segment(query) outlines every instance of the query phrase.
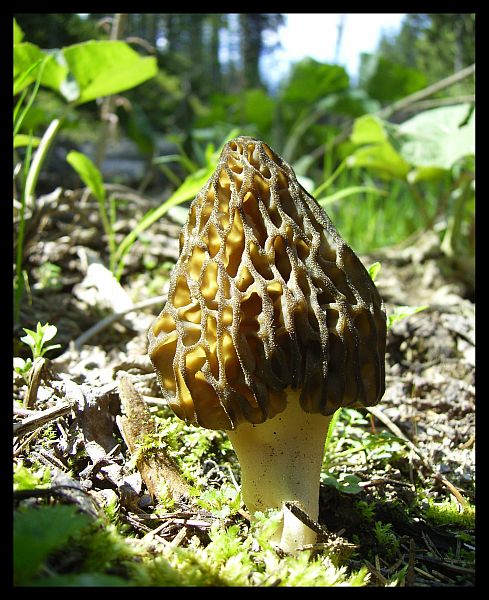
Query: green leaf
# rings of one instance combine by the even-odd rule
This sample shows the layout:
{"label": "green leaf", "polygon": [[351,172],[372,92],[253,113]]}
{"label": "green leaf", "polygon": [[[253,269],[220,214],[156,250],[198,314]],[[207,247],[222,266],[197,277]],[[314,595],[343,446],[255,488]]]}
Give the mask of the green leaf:
{"label": "green leaf", "polygon": [[351,494],[357,494],[362,492],[362,488],[358,485],[361,479],[354,475],[346,474],[338,479],[338,490],[344,493]]}
{"label": "green leaf", "polygon": [[369,193],[386,196],[388,194],[385,191],[371,186],[352,186],[338,191],[330,195],[317,200],[318,204],[323,207],[333,203],[343,198],[356,194],[365,193]]}
{"label": "green leaf", "polygon": [[350,139],[355,145],[359,145],[377,143],[381,143],[387,141],[387,133],[381,119],[373,115],[365,115],[355,120],[350,138]]}
{"label": "green leaf", "polygon": [[[426,111],[419,114],[398,126],[398,132],[401,136],[400,152],[403,158],[416,167],[450,169],[461,158],[475,154],[475,111],[471,111],[471,104],[462,104],[454,106],[442,107]],[[417,176],[432,176],[434,171],[421,171]]]}
{"label": "green leaf", "polygon": [[369,69],[370,71],[368,79],[363,85],[370,97],[375,99],[382,103],[391,102],[404,97],[426,87],[427,83],[426,75],[422,72],[391,61],[382,56],[377,55],[363,59],[370,62]]}
{"label": "green leaf", "polygon": [[41,473],[34,473],[22,465],[20,465],[14,469],[14,478],[13,476],[14,485],[13,490],[19,490],[32,489],[41,487],[44,488],[50,484],[50,476],[51,476],[49,468],[45,468]]}
{"label": "green leaf", "polygon": [[21,43],[24,36],[24,34],[22,30],[18,24],[15,18],[13,20],[13,40],[14,44],[16,44]]}
{"label": "green leaf", "polygon": [[[18,93],[26,87],[36,80],[39,68],[41,68],[41,63],[45,63],[43,69],[41,80],[41,85],[48,87],[59,92],[62,83],[66,78],[68,74],[68,68],[59,62],[61,59],[59,53],[48,54],[35,45],[27,42],[14,45],[14,94]],[[25,77],[25,73],[37,62],[40,64],[30,72],[29,76]]]}
{"label": "green leaf", "polygon": [[155,57],[142,57],[123,41],[102,41],[90,40],[90,41],[70,46],[64,49],[63,53],[70,71],[79,86],[80,94],[75,104],[82,104],[101,97],[118,93],[132,88],[155,76],[157,72],[157,63]]}
{"label": "green leaf", "polygon": [[323,98],[327,95],[345,90],[349,87],[349,78],[347,73],[344,68],[337,65],[324,64],[308,57],[294,65],[289,81],[284,90],[283,95],[283,99],[287,102],[312,104]]}
{"label": "green leaf", "polygon": [[51,552],[64,546],[71,537],[91,521],[87,515],[78,513],[76,506],[59,505],[57,506],[45,506],[18,511],[14,515],[14,579],[15,585],[25,585],[34,577],[39,570],[43,562]]}
{"label": "green leaf", "polygon": [[354,152],[348,159],[347,163],[349,167],[361,167],[370,169],[383,179],[389,179],[393,178],[405,180],[410,170],[410,166],[396,151],[389,142],[375,144],[361,147]]}
{"label": "green leaf", "polygon": [[105,189],[103,183],[103,179],[99,169],[96,166],[87,156],[82,153],[75,151],[70,151],[66,158],[67,162],[74,168],[84,183],[90,190],[97,200],[102,203],[105,202]]}
{"label": "green leaf", "polygon": [[368,272],[373,282],[375,280],[381,269],[381,263],[379,262],[375,262],[368,268]]}
{"label": "green leaf", "polygon": [[426,181],[435,182],[440,180],[445,174],[446,170],[439,167],[432,167],[430,166],[426,167],[420,166],[411,170],[407,176],[408,182],[412,184],[417,183],[422,181]]}
{"label": "green leaf", "polygon": [[414,307],[406,306],[399,306],[395,308],[393,312],[388,315],[387,320],[387,329],[389,329],[397,322],[402,320],[411,315],[426,309],[429,308],[429,305],[425,305],[421,306]]}

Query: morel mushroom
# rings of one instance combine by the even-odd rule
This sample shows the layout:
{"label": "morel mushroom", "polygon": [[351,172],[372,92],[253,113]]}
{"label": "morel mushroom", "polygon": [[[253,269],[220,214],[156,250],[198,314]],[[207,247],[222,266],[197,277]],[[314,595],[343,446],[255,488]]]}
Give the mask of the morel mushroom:
{"label": "morel mushroom", "polygon": [[339,407],[376,405],[384,393],[386,320],[383,304],[374,283],[358,258],[340,236],[326,214],[298,182],[292,168],[263,142],[249,137],[239,137],[226,144],[214,174],[194,200],[180,238],[180,256],[171,277],[167,303],[149,330],[149,352],[165,399],[180,418],[207,428],[227,430],[241,465],[242,498],[250,513],[270,508],[283,509],[283,521],[275,538],[286,552],[315,541],[316,534],[284,507],[286,502],[296,503],[313,521],[318,519],[319,480],[326,435],[331,416]]}

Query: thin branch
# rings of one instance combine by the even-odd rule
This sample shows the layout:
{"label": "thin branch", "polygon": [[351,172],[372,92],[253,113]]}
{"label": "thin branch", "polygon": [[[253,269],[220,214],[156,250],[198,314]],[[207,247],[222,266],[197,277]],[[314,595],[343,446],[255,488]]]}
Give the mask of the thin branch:
{"label": "thin branch", "polygon": [[389,118],[393,114],[400,111],[413,104],[430,96],[459,82],[468,77],[472,76],[475,72],[475,64],[473,64],[452,75],[426,87],[380,110],[377,115],[385,119]]}
{"label": "thin branch", "polygon": [[[374,113],[378,116],[387,119],[398,111],[407,109],[411,105],[455,84],[472,75],[475,73],[475,63],[470,66],[465,68],[460,71],[402,99]],[[329,151],[334,147],[348,138],[351,132],[354,119],[350,119],[345,125],[342,131],[332,140],[328,144],[324,144],[318,147],[310,153],[311,162],[321,157],[324,153]]]}
{"label": "thin branch", "polygon": [[74,342],[74,347],[78,352],[84,344],[91,338],[116,321],[120,320],[121,318],[130,313],[141,309],[161,304],[166,301],[167,297],[168,296],[164,295],[142,301],[125,310],[109,315],[94,325],[78,337]]}
{"label": "thin branch", "polygon": [[395,435],[405,441],[408,446],[418,457],[423,465],[433,476],[436,480],[443,484],[456,499],[462,507],[466,508],[467,502],[455,486],[439,473],[435,471],[433,467],[424,457],[416,445],[409,440],[409,439],[391,419],[376,407],[366,407],[368,411],[381,421]]}
{"label": "thin branch", "polygon": [[73,407],[72,403],[64,402],[52,408],[33,414],[20,422],[13,425],[13,432],[16,437],[20,437],[43,426],[44,425],[68,413]]}
{"label": "thin branch", "polygon": [[436,99],[420,101],[413,104],[410,107],[406,108],[404,112],[419,112],[430,109],[440,107],[447,106],[451,106],[457,104],[471,104],[475,103],[475,95],[465,95],[463,96],[458,96],[443,98],[436,98]]}

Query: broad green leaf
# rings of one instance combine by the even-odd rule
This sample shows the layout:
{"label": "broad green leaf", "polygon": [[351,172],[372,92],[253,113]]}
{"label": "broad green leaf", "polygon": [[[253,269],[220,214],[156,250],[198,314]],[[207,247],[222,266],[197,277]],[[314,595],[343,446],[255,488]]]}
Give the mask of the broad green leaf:
{"label": "broad green leaf", "polygon": [[356,145],[370,144],[375,143],[381,143],[387,141],[387,135],[381,119],[373,115],[365,115],[355,120],[352,132],[349,139]]}
{"label": "broad green leaf", "polygon": [[400,152],[404,159],[416,167],[436,167],[440,169],[450,169],[460,159],[466,156],[475,154],[475,111],[469,112],[471,105],[467,104],[454,105],[456,106],[443,107],[425,111],[419,114],[398,126],[398,132],[401,136]]}
{"label": "broad green leaf", "polygon": [[361,167],[370,169],[376,172],[376,174],[384,179],[388,179],[395,178],[403,180],[406,178],[410,170],[410,166],[395,150],[389,142],[385,142],[361,147],[354,152],[348,159],[348,167]]}
{"label": "broad green leaf", "polygon": [[439,167],[427,167],[419,166],[409,172],[407,179],[412,184],[417,183],[423,181],[438,181],[446,174],[446,170]]}
{"label": "broad green leaf", "polygon": [[22,30],[18,24],[15,18],[13,20],[13,43],[16,44],[21,43],[24,36],[24,34]]}
{"label": "broad green leaf", "polygon": [[[14,93],[16,94],[35,81],[42,61],[45,61],[41,79],[41,85],[48,87],[59,92],[62,83],[67,76],[68,70],[66,66],[60,63],[59,55],[55,53],[51,54],[44,52],[35,45],[27,42],[14,45]],[[39,62],[39,66],[31,71],[28,77],[24,77],[25,72],[29,70],[35,62]]]}
{"label": "broad green leaf", "polygon": [[349,85],[349,78],[347,73],[344,68],[337,65],[323,64],[309,57],[294,65],[289,81],[284,90],[283,95],[283,100],[294,103],[314,103],[327,95],[347,89]]}
{"label": "broad green leaf", "polygon": [[85,155],[76,151],[70,151],[66,158],[67,162],[73,167],[87,187],[88,187],[98,201],[103,203],[105,200],[105,190],[101,173],[92,161]]}
{"label": "broad green leaf", "polygon": [[427,85],[427,80],[425,74],[419,71],[391,61],[382,56],[370,56],[366,60],[370,61],[368,79],[361,85],[366,90],[370,97],[375,99],[382,103],[391,102],[404,97],[417,91],[423,88]]}
{"label": "broad green leaf", "polygon": [[354,475],[350,474],[346,474],[342,479],[341,476],[338,480],[338,485],[337,489],[341,492],[349,494],[357,494],[362,492],[362,487],[359,486],[361,479]]}
{"label": "broad green leaf", "polygon": [[45,506],[18,511],[14,515],[14,550],[13,554],[14,570],[14,585],[26,584],[37,573],[43,562],[51,552],[65,545],[71,536],[87,525],[90,520],[88,516],[78,513],[75,506],[60,505],[56,506]]}
{"label": "broad green leaf", "polygon": [[118,93],[132,88],[157,75],[157,63],[155,57],[142,57],[123,41],[102,41],[90,40],[90,41],[70,46],[64,49],[63,53],[71,73],[75,79],[80,89],[80,96],[77,100],[76,104],[82,104],[97,98]]}

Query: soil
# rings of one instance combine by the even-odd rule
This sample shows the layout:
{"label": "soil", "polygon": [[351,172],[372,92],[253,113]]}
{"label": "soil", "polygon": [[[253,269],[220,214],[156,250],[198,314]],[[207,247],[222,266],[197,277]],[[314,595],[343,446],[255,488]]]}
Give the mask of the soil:
{"label": "soil", "polygon": [[[414,502],[414,483],[423,482],[428,493],[435,501],[453,496],[474,502],[475,486],[475,312],[473,279],[457,270],[457,263],[440,252],[437,235],[427,232],[403,248],[380,251],[361,258],[366,266],[380,260],[382,267],[376,281],[390,315],[395,307],[429,305],[426,309],[394,324],[388,333],[386,391],[378,409],[387,417],[384,423],[372,415],[371,426],[378,432],[397,426],[415,448],[409,460],[401,460],[380,472],[368,465],[358,467],[355,474],[365,483],[360,496],[347,495],[329,486],[321,486],[319,524],[358,545],[348,564],[358,567],[368,561],[373,574],[372,585],[382,585],[393,572],[408,563],[407,584],[418,586],[465,586],[474,584],[474,569],[459,557],[473,549],[472,543],[460,540],[460,528],[430,524],[423,518],[419,503]],[[118,430],[115,417],[120,411],[116,377],[124,371],[141,394],[156,404],[160,395],[146,352],[146,331],[154,315],[160,311],[164,302],[126,314],[85,341],[79,337],[109,314],[164,293],[164,271],[153,267],[171,263],[177,258],[180,223],[164,218],[136,241],[128,257],[120,289],[107,273],[108,256],[96,203],[80,191],[58,190],[37,200],[35,213],[27,216],[24,266],[29,274],[30,294],[24,294],[19,321],[22,327],[36,329],[36,322],[56,324],[58,331],[55,341],[62,347],[39,367],[38,388],[26,410],[16,410],[13,424],[19,426],[38,412],[72,403],[56,421],[56,433],[48,448],[39,442],[41,428],[18,430],[13,445],[17,457],[48,464],[57,474],[58,482],[68,477],[68,462],[78,455],[83,456],[71,481],[90,492],[95,502],[115,491],[128,507],[144,504],[146,489],[124,466],[128,452]],[[360,497],[374,508],[373,520],[389,523],[400,540],[396,564],[389,564],[372,528],[359,513],[357,503]],[[118,240],[128,233],[153,202],[130,190],[118,189],[126,207],[119,205]],[[26,403],[27,387],[21,376],[14,372],[14,399]],[[14,356],[29,357],[28,348],[18,341],[24,333],[19,326],[14,332]],[[59,272],[49,271],[49,262],[61,268]]]}

